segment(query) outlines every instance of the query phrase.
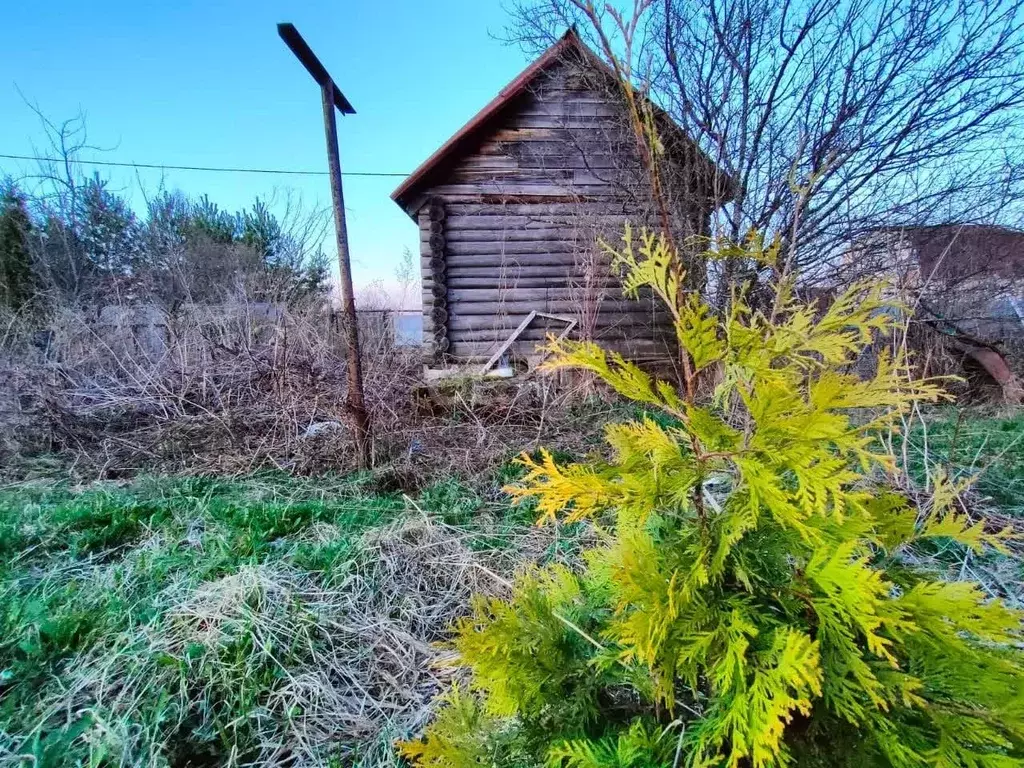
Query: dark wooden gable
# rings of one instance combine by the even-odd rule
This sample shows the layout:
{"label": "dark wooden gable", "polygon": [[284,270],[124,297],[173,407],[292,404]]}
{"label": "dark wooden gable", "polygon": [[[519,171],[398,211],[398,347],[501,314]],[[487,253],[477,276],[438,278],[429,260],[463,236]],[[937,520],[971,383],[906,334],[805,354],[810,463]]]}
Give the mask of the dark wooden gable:
{"label": "dark wooden gable", "polygon": [[[614,74],[580,39],[574,29],[570,29],[424,162],[393,192],[392,198],[414,218],[427,199],[427,188],[449,183],[451,174],[463,159],[478,152],[484,143],[509,136],[518,129],[518,137],[525,137],[528,130],[547,131],[547,140],[555,142],[568,136],[555,134],[559,129],[598,130],[607,133],[613,126],[619,129],[613,141],[627,153],[618,158],[619,165],[625,167],[636,140],[627,129],[620,88]],[[682,168],[703,197],[724,200],[730,196],[733,183],[686,135],[662,110],[650,104],[657,120],[667,156]],[[591,181],[582,171],[575,175],[580,193]],[[597,171],[600,167],[599,153],[594,152],[587,168]],[[549,151],[562,155],[564,147],[552,146]],[[540,143],[529,147],[541,153],[545,149]],[[578,153],[568,161],[580,162]]]}
{"label": "dark wooden gable", "polygon": [[617,94],[588,87],[574,80],[572,65],[566,61],[555,64],[525,92],[504,107],[501,117],[489,130],[481,131],[474,147],[455,162],[427,192],[453,201],[460,198],[479,200],[482,195],[512,198],[554,197],[584,200],[595,198],[615,199],[627,204],[627,185],[640,183],[641,167],[635,162],[634,147],[625,124],[625,114]]}

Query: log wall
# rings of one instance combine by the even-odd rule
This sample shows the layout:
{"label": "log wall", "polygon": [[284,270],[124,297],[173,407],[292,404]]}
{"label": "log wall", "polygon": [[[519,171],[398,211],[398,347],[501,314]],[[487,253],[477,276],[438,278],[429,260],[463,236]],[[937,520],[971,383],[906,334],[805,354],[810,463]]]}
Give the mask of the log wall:
{"label": "log wall", "polygon": [[[617,244],[627,220],[638,226],[653,222],[652,208],[641,191],[647,188],[616,96],[583,86],[571,76],[568,65],[560,65],[549,71],[535,88],[507,108],[501,124],[483,135],[475,148],[426,188],[418,218],[421,240],[425,348],[428,362],[471,362],[488,358],[532,310],[576,317],[579,335],[590,337],[633,358],[663,358],[672,355],[670,317],[650,299],[627,302],[622,296],[619,279],[596,243],[599,236]],[[548,331],[559,332],[559,323],[534,323],[512,348],[513,355],[530,356]],[[443,208],[443,279],[438,270],[437,208]],[[696,211],[684,213],[683,229],[699,230],[706,217]]]}

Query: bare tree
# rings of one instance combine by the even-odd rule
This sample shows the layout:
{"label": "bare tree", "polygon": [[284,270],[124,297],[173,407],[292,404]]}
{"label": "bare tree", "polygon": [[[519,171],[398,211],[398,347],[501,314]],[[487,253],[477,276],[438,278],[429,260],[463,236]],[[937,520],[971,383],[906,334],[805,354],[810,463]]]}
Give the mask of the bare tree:
{"label": "bare tree", "polygon": [[75,165],[82,150],[100,150],[89,142],[83,113],[59,122],[49,119],[37,104],[26,103],[39,119],[46,141],[45,145],[34,153],[45,159],[38,161],[38,171],[19,181],[32,202],[34,215],[43,223],[35,247],[42,256],[35,261],[44,283],[51,286],[65,296],[75,298],[85,291],[89,281],[90,266],[85,249],[77,236],[82,209],[85,180]]}
{"label": "bare tree", "polygon": [[661,0],[633,0],[618,7],[589,0],[515,0],[508,37],[530,49],[542,48],[571,24],[629,85],[624,91],[645,93],[668,113],[731,178],[733,197],[715,220],[717,232],[736,239],[752,229],[783,238],[791,263],[807,275],[820,274],[846,243],[875,228],[952,221],[1017,223],[1024,172],[1024,34],[1022,0]]}
{"label": "bare tree", "polygon": [[395,304],[396,310],[405,310],[419,298],[414,293],[414,288],[418,290],[419,276],[411,249],[406,246],[403,251],[395,268],[394,273],[398,288]]}

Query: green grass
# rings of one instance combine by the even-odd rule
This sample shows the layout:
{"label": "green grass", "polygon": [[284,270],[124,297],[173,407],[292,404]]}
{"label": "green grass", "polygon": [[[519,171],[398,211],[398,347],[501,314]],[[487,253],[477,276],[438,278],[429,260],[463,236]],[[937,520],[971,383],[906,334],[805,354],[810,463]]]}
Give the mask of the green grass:
{"label": "green grass", "polygon": [[[297,596],[304,590],[325,590],[350,569],[360,533],[397,517],[405,506],[399,496],[370,494],[360,479],[301,480],[270,475],[235,481],[191,478],[140,481],[128,487],[105,485],[78,490],[57,486],[24,486],[0,491],[0,763],[5,753],[28,757],[38,765],[148,764],[147,751],[157,750],[153,764],[218,765],[252,756],[267,718],[267,699],[292,669],[308,663],[323,642],[314,611]],[[237,595],[217,593],[212,585],[237,586]],[[117,700],[120,685],[127,700]]]}
{"label": "green grass", "polygon": [[[143,478],[127,485],[99,484],[80,489],[58,484],[24,484],[0,490],[0,765],[30,763],[40,766],[218,766],[230,764],[396,766],[390,741],[410,735],[396,711],[387,709],[350,722],[337,715],[361,711],[354,703],[409,694],[412,722],[432,693],[421,682],[435,674],[418,651],[401,666],[396,660],[413,645],[442,638],[450,617],[437,604],[449,600],[452,611],[463,611],[475,576],[516,563],[524,555],[538,561],[571,560],[588,531],[582,524],[536,531],[534,504],[511,504],[498,489],[521,478],[523,467],[510,460],[496,467],[485,487],[472,488],[452,478],[441,478],[409,504],[397,493],[379,492],[370,477],[295,478],[273,473],[231,480],[201,477]],[[925,459],[951,467],[955,476],[982,472],[976,489],[1005,511],[1024,515],[1024,416],[963,412],[950,408],[929,413],[927,434],[916,424],[906,440],[912,469],[923,479]],[[467,559],[486,568],[459,570]],[[558,462],[580,458],[559,451]]]}
{"label": "green grass", "polygon": [[907,441],[911,469],[919,481],[924,479],[925,456],[931,466],[944,465],[953,477],[978,476],[974,489],[1002,511],[1012,515],[1024,516],[1024,412],[997,413],[973,408],[950,408],[932,410],[926,417],[926,429],[919,421],[912,424]]}
{"label": "green grass", "polygon": [[[414,654],[406,668],[393,668],[413,638],[424,647],[443,637],[451,619],[465,610],[475,578],[488,578],[465,564],[477,557],[489,569],[508,571],[523,554],[540,561],[569,557],[583,530],[569,525],[554,534],[535,530],[532,504],[511,505],[498,488],[522,472],[515,464],[498,467],[492,487],[476,490],[450,478],[440,479],[410,504],[398,493],[377,493],[371,477],[302,479],[270,474],[231,480],[200,477],[142,478],[130,484],[99,484],[80,489],[58,484],[26,484],[0,489],[0,765],[22,761],[40,766],[219,766],[232,764],[397,766],[390,742],[410,734],[400,712],[371,710],[374,700],[414,696],[407,717],[414,721],[433,694],[431,664]],[[344,719],[368,702],[366,721]],[[375,649],[383,637],[387,652]]]}

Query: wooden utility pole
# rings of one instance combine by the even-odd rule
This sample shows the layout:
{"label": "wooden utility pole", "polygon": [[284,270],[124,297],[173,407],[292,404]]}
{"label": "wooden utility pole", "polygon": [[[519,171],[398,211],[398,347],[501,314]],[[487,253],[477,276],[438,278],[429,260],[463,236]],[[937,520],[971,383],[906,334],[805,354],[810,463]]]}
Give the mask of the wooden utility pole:
{"label": "wooden utility pole", "polygon": [[279,35],[321,88],[323,112],[332,195],[347,347],[348,379],[347,407],[355,436],[359,466],[364,470],[372,464],[371,425],[365,406],[357,316],[355,306],[350,262],[335,112],[335,108],[344,115],[356,112],[292,23],[282,23],[277,25]]}

